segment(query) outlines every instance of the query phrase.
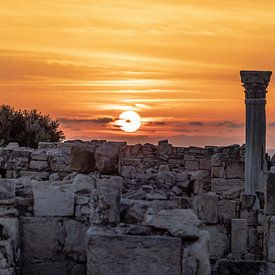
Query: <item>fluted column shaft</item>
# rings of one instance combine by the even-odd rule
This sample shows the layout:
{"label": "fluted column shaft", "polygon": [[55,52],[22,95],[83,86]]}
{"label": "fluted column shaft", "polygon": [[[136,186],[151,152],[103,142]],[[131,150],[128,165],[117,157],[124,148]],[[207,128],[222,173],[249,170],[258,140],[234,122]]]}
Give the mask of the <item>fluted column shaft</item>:
{"label": "fluted column shaft", "polygon": [[266,146],[266,112],[265,108],[266,104],[266,95],[267,91],[266,89],[269,83],[271,75],[271,72],[267,71],[241,71],[241,80],[245,89],[246,119],[246,140],[245,171],[245,194],[256,194],[256,190],[263,190],[264,178],[264,172],[266,168],[265,158]]}

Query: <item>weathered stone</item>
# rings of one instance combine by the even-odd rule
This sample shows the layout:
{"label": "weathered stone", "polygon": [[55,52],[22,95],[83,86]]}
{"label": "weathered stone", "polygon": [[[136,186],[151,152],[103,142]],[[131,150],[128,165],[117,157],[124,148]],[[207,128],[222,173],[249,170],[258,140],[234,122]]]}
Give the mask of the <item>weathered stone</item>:
{"label": "weathered stone", "polygon": [[258,219],[257,210],[253,209],[243,209],[245,210],[241,210],[240,215],[241,219],[245,219],[247,220],[247,224],[250,226],[256,226],[258,223]]}
{"label": "weathered stone", "polygon": [[74,212],[74,201],[75,195],[72,190],[72,184],[68,184],[67,182],[46,182],[32,181],[33,194],[34,204],[34,212],[35,216],[73,216]]}
{"label": "weathered stone", "polygon": [[47,150],[43,149],[36,149],[38,150],[34,150],[31,154],[31,159],[34,160],[43,161],[47,161],[48,159]]}
{"label": "weathered stone", "polygon": [[204,195],[204,203],[203,207],[204,213],[204,222],[210,224],[214,224],[218,223],[218,202],[219,196],[212,192],[210,192]]}
{"label": "weathered stone", "polygon": [[75,171],[81,173],[88,173],[95,170],[95,166],[96,166],[95,162],[95,158],[94,149],[86,146],[84,145],[75,145],[71,148],[70,167],[72,171]]}
{"label": "weathered stone", "polygon": [[173,236],[189,239],[195,239],[199,237],[200,232],[198,227],[201,223],[197,216],[195,214],[193,210],[189,209],[175,209],[171,210],[161,210],[156,213],[146,213],[144,225],[151,226],[156,228],[163,229],[167,230]]}
{"label": "weathered stone", "polygon": [[199,162],[195,161],[186,161],[185,164],[185,169],[189,170],[193,170],[195,171],[199,170]]}
{"label": "weathered stone", "polygon": [[228,219],[234,219],[238,218],[239,215],[238,214],[237,202],[233,200],[221,200],[220,202],[219,200],[218,206],[219,216],[222,221],[223,218]]}
{"label": "weathered stone", "polygon": [[57,219],[50,219],[52,220],[37,218],[24,218],[22,221],[23,239],[24,247],[23,251],[25,258],[33,258],[48,259],[53,257],[56,255],[55,251],[58,244],[57,237]]}
{"label": "weathered stone", "polygon": [[95,185],[92,189],[91,194],[91,216],[90,218],[91,224],[98,225],[115,225],[119,224],[120,220],[120,202],[121,198],[122,178],[114,176],[115,177],[107,178],[97,179]]}
{"label": "weathered stone", "polygon": [[10,199],[15,197],[15,180],[11,179],[0,179],[0,200]]}
{"label": "weathered stone", "polygon": [[37,160],[31,160],[29,164],[29,168],[35,170],[41,170],[46,171],[50,170],[50,169],[49,165],[47,161]]}
{"label": "weathered stone", "polygon": [[196,258],[191,256],[187,256],[189,257],[183,257],[182,264],[182,274],[180,275],[196,275],[197,273],[198,264]]}
{"label": "weathered stone", "polygon": [[267,182],[265,186],[265,214],[268,215],[275,215],[275,174],[271,173],[267,173]]}
{"label": "weathered stone", "polygon": [[233,188],[244,188],[244,181],[243,181],[239,179],[228,179],[212,178],[211,185],[211,190],[216,193],[221,194]]}
{"label": "weathered stone", "polygon": [[88,229],[88,226],[82,223],[73,220],[69,220],[64,222],[65,231],[66,237],[65,236],[64,252],[68,255],[76,254],[78,260],[85,260],[86,258],[86,248],[85,235]]}
{"label": "weathered stone", "polygon": [[253,208],[256,201],[256,195],[248,194],[242,194],[241,197],[241,208],[244,209],[251,209]]}
{"label": "weathered stone", "polygon": [[210,233],[210,241],[209,245],[210,251],[210,257],[213,258],[217,259],[222,258],[229,252],[230,242],[229,237],[226,230],[224,226],[220,225],[205,225],[204,224],[203,229]]}
{"label": "weathered stone", "polygon": [[120,235],[94,232],[92,227],[87,232],[88,242],[88,260],[87,265],[88,275],[105,275],[111,273],[115,275],[142,274],[147,274],[170,275],[170,274],[181,275],[181,248],[182,250],[181,240],[177,238],[157,237],[146,237],[138,236]]}
{"label": "weathered stone", "polygon": [[119,155],[122,148],[126,146],[126,143],[120,142],[107,142],[105,143],[104,143],[96,149],[95,154],[96,163],[96,167],[99,172],[103,174],[108,174],[115,175],[118,173],[119,163]]}
{"label": "weathered stone", "polygon": [[196,258],[198,264],[197,267],[197,275],[210,275],[211,273],[210,257],[209,252],[209,248],[210,236],[208,232],[206,231],[201,231],[200,234],[199,239],[191,245],[190,244],[189,250],[189,254],[195,258]]}
{"label": "weathered stone", "polygon": [[168,155],[172,154],[173,148],[173,146],[167,142],[169,141],[167,140],[163,140],[165,141],[159,141],[158,144],[158,154],[161,155]]}
{"label": "weathered stone", "polygon": [[238,259],[242,257],[247,251],[248,232],[247,221],[248,220],[242,219],[232,219],[231,224],[231,250],[235,258]]}
{"label": "weathered stone", "polygon": [[144,202],[146,201],[128,200],[123,200],[121,206],[121,216],[122,222],[130,224],[134,224],[143,222],[145,214],[148,208],[148,203]]}
{"label": "weathered stone", "polygon": [[51,149],[47,151],[48,159],[49,164],[52,171],[55,172],[69,172],[71,171],[69,165],[70,156],[69,152],[59,149]]}
{"label": "weathered stone", "polygon": [[214,178],[224,178],[224,167],[222,166],[213,166],[211,170],[211,177]]}
{"label": "weathered stone", "polygon": [[211,164],[210,159],[200,159],[199,164],[199,169],[204,170],[210,170],[211,168]]}
{"label": "weathered stone", "polygon": [[229,190],[222,193],[221,197],[224,199],[234,199],[239,198],[242,193],[244,192],[244,188],[236,187],[234,188],[233,188]]}
{"label": "weathered stone", "polygon": [[235,163],[228,163],[226,166],[226,177],[229,179],[235,179],[237,178],[244,179],[244,162],[237,162],[239,163],[233,162]]}

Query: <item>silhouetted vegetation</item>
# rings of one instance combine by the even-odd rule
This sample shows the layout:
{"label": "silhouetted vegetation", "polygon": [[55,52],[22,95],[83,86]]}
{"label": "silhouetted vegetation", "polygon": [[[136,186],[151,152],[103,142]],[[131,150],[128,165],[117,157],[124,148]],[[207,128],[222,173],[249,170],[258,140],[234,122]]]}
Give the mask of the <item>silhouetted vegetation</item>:
{"label": "silhouetted vegetation", "polygon": [[40,113],[35,110],[23,110],[16,110],[10,106],[6,105],[2,105],[0,108],[0,146],[6,145],[10,142],[18,142],[19,145],[28,147],[37,148],[39,142],[43,141],[46,142],[55,142],[63,140],[65,137],[63,132],[59,128],[59,122],[53,119],[48,115],[44,115]]}

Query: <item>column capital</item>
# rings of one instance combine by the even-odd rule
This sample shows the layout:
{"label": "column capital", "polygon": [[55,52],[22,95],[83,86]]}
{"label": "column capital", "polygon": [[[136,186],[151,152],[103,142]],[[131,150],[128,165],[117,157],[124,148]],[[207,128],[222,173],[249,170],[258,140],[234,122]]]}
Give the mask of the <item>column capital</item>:
{"label": "column capital", "polygon": [[266,90],[269,84],[272,72],[270,71],[241,71],[240,73],[241,77],[241,81],[243,84],[244,89],[245,87],[245,92],[246,98],[252,98],[250,99],[257,98],[265,98],[266,96]]}

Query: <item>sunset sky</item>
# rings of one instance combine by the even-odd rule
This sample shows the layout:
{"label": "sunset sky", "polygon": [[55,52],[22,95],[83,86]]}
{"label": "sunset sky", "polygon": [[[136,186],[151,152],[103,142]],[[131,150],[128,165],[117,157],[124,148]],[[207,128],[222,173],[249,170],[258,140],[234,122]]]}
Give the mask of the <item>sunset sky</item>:
{"label": "sunset sky", "polygon": [[[238,1],[196,0],[104,0],[97,1],[86,0],[0,0],[0,103],[11,105],[19,109],[36,109],[59,120],[67,139],[93,139],[126,140],[130,143],[149,142],[153,143],[161,139],[168,139],[176,145],[227,145],[235,143],[244,143],[244,94],[239,75],[241,69],[275,70],[275,1],[242,0]],[[123,111],[136,111],[142,118],[142,125],[139,131],[132,133],[125,133],[113,125]],[[268,126],[268,147],[275,149],[275,78],[269,86],[267,110]]]}

